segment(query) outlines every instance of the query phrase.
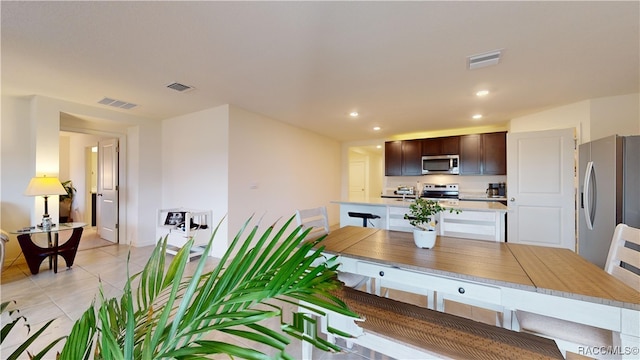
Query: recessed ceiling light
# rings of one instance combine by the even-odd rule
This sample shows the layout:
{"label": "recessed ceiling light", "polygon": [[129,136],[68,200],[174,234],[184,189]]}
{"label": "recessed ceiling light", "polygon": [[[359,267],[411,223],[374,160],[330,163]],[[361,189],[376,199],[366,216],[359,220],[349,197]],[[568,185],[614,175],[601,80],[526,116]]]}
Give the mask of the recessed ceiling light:
{"label": "recessed ceiling light", "polygon": [[476,91],[476,96],[481,97],[487,96],[489,93],[489,91],[487,90],[481,90],[477,92]]}
{"label": "recessed ceiling light", "polygon": [[476,114],[471,117],[474,119],[480,119],[484,116],[480,114]]}
{"label": "recessed ceiling light", "polygon": [[373,127],[374,132],[375,131],[378,131],[382,129],[378,126],[377,126]]}
{"label": "recessed ceiling light", "polygon": [[359,113],[355,111],[351,112],[348,114],[352,117],[358,117]]}

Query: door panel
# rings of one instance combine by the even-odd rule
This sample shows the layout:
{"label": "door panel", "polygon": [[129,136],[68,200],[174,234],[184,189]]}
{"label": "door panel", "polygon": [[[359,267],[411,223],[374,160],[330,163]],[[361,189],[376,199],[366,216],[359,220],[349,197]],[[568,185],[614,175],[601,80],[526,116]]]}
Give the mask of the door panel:
{"label": "door panel", "polygon": [[535,132],[519,133],[508,133],[507,144],[507,175],[509,207],[507,225],[509,242],[567,248],[575,251],[576,238],[575,233],[575,191],[574,187],[575,169],[574,129],[564,129]]}
{"label": "door panel", "polygon": [[98,234],[104,239],[116,243],[118,242],[118,143],[118,139],[109,139],[98,142],[98,184],[97,195],[97,224]]}
{"label": "door panel", "polygon": [[364,201],[366,197],[366,178],[365,173],[366,167],[364,161],[351,161],[349,167],[349,201]]}

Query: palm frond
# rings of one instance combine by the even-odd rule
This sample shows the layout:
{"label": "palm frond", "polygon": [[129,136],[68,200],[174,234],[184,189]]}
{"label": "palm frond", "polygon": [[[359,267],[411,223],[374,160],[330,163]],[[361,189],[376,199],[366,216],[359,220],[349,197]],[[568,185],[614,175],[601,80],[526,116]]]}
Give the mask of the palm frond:
{"label": "palm frond", "polygon": [[[89,359],[93,347],[95,359],[197,359],[213,354],[225,353],[233,358],[266,359],[271,357],[257,349],[242,347],[238,343],[254,343],[273,350],[278,358],[293,359],[285,350],[293,338],[302,339],[325,351],[336,350],[336,346],[314,336],[303,334],[309,323],[316,324],[308,315],[294,313],[292,323],[284,321],[283,306],[300,306],[300,302],[316,307],[356,317],[343,302],[331,293],[342,284],[337,280],[337,264],[327,262],[322,255],[322,239],[305,241],[310,229],[304,230],[298,226],[289,231],[293,216],[278,229],[275,223],[260,233],[258,225],[250,226],[253,216],[248,219],[234,238],[217,266],[212,271],[204,272],[207,256],[201,256],[192,274],[186,275],[186,266],[194,240],[190,239],[168,263],[166,253],[167,237],[159,241],[142,272],[128,276],[122,297],[106,299],[101,289],[98,301],[75,324],[59,359]],[[239,340],[228,342],[210,339],[215,332]],[[221,220],[206,246],[204,254],[208,254],[221,224]],[[280,325],[277,329],[266,326],[266,321]],[[133,283],[138,280],[137,290],[133,290]]]}

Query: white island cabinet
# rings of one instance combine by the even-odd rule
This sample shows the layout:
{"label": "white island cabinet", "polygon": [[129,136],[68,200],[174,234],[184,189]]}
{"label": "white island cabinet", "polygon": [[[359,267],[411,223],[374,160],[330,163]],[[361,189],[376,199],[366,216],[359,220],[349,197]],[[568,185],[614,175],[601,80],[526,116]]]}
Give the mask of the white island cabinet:
{"label": "white island cabinet", "polygon": [[[495,202],[469,201],[451,201],[445,200],[440,203],[443,207],[457,209],[461,211],[460,213],[451,213],[447,211],[439,214],[436,219],[438,221],[437,230],[439,235],[445,236],[501,242],[505,242],[506,215],[507,207],[501,203]],[[368,227],[410,232],[414,228],[404,218],[404,214],[408,213],[412,200],[407,200],[388,198],[380,198],[367,201],[333,201],[340,204],[340,227],[349,225],[362,226],[362,219],[349,217],[348,212],[372,213],[381,217],[378,219],[368,220]]]}

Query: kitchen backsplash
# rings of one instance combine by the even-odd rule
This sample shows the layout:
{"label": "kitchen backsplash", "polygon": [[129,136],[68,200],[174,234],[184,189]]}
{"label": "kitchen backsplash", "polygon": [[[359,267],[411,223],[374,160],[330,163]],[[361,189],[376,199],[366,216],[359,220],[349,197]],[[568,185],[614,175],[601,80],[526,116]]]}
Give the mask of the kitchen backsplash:
{"label": "kitchen backsplash", "polygon": [[484,193],[488,187],[488,183],[506,182],[507,175],[486,176],[488,175],[478,176],[441,175],[427,175],[425,176],[406,176],[402,177],[396,176],[392,176],[384,177],[383,188],[383,192],[388,193],[392,193],[397,187],[402,185],[409,186],[416,186],[418,181],[422,190],[422,184],[428,183],[439,184],[446,184],[455,183],[459,184],[459,189],[460,193]]}

